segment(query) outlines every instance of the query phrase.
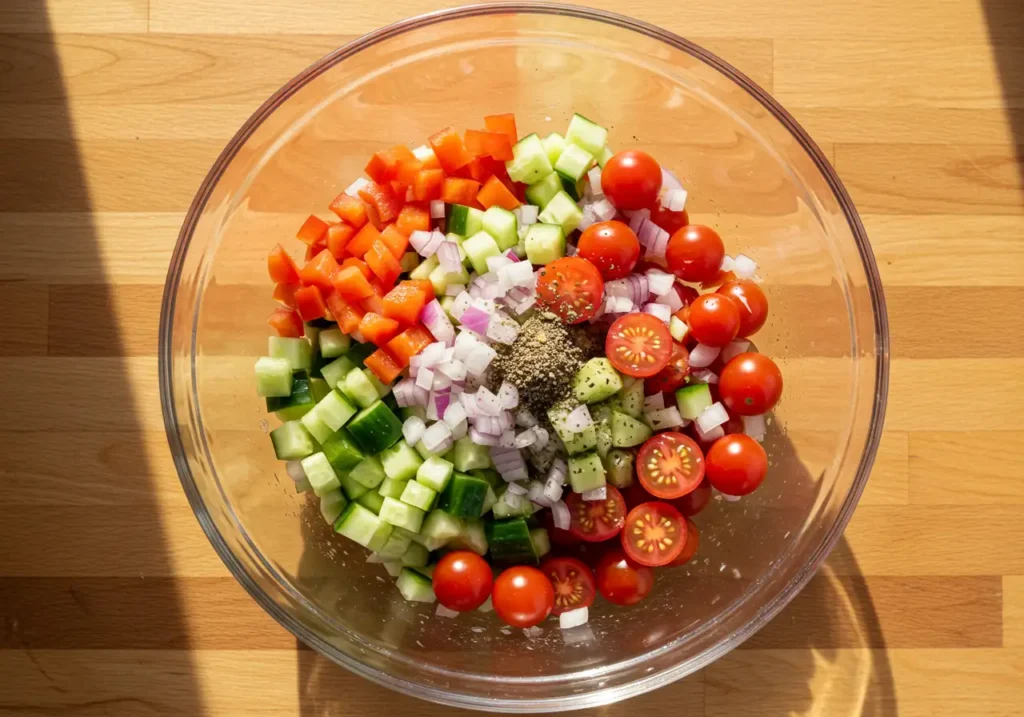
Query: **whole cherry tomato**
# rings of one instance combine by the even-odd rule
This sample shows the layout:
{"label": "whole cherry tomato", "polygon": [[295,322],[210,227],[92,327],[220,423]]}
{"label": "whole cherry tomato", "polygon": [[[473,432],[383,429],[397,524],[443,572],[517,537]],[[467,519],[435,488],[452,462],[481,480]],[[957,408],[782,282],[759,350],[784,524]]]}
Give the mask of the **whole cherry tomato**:
{"label": "whole cherry tomato", "polygon": [[740,326],[737,336],[742,337],[748,337],[758,331],[765,323],[768,311],[768,303],[765,294],[755,282],[748,280],[738,280],[729,282],[720,287],[716,292],[733,298],[740,312]]}
{"label": "whole cherry tomato", "polygon": [[640,245],[637,236],[627,224],[614,220],[593,224],[584,230],[577,244],[577,256],[588,260],[597,267],[605,281],[617,279],[628,276],[636,264],[640,253]]}
{"label": "whole cherry tomato", "polygon": [[640,150],[628,150],[616,153],[606,163],[602,170],[601,177],[602,193],[620,210],[635,210],[652,207],[657,201],[662,182],[661,167],[652,156]]}
{"label": "whole cherry tomato", "polygon": [[725,254],[724,245],[720,236],[711,228],[700,225],[687,225],[676,231],[669,240],[666,252],[666,259],[670,270],[682,280],[695,283],[711,279],[717,275]]}

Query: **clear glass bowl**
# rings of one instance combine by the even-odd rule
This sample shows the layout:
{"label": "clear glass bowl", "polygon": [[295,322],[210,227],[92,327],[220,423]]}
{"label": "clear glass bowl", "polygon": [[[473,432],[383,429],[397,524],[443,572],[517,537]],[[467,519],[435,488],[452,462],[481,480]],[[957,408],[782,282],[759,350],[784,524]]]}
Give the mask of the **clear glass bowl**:
{"label": "clear glass bowl", "polygon": [[[374,32],[327,56],[281,89],[241,128],[212,168],[186,217],[170,267],[161,318],[160,379],[167,433],[184,488],[210,541],[241,584],[283,627],[339,664],[393,689],[445,704],[501,711],[546,712],[609,703],[656,688],[701,668],[751,636],[789,602],[818,568],[845,528],[868,476],[881,433],[887,385],[888,341],[883,295],[867,238],[849,197],[819,149],[786,111],[729,64],[676,35],[625,17],[576,7],[524,4],[467,7],[416,18]],[[718,229],[730,254],[745,253],[757,259],[772,308],[767,324],[755,339],[760,350],[778,359],[787,385],[767,437],[771,474],[759,492],[734,504],[718,499],[696,519],[703,535],[697,561],[684,568],[660,571],[651,597],[627,610],[597,601],[587,630],[563,635],[551,621],[536,639],[502,626],[494,615],[468,614],[454,620],[433,617],[433,606],[405,603],[379,566],[365,564],[365,551],[332,534],[313,501],[297,494],[271,449],[264,403],[255,394],[252,364],[266,349],[266,316],[273,309],[264,256],[277,241],[287,245],[304,216],[320,211],[359,173],[372,151],[401,142],[415,146],[442,126],[481,126],[483,114],[514,111],[521,132],[563,131],[575,110],[609,127],[612,148],[642,147],[679,175],[688,190],[692,220]]]}

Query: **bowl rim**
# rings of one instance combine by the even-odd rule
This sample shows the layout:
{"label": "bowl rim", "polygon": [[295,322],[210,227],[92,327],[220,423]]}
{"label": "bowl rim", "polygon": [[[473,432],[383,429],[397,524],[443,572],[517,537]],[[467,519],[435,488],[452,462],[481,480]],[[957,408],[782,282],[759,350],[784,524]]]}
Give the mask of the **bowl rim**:
{"label": "bowl rim", "polygon": [[[290,79],[250,116],[220,153],[201,184],[189,208],[172,252],[163,294],[159,328],[159,389],[165,429],[179,479],[200,525],[219,557],[251,597],[282,627],[332,661],[376,683],[406,694],[451,706],[502,712],[550,712],[604,705],[656,689],[703,668],[745,641],[771,620],[801,591],[834,547],[850,519],[868,479],[882,435],[889,382],[889,334],[885,298],[879,273],[864,226],[846,189],[821,150],[789,112],[746,75],[711,52],[678,35],[629,16],[598,9],[545,2],[491,2],[435,11],[404,19],[372,31],[332,51]],[[691,55],[732,80],[775,116],[807,153],[830,188],[856,241],[872,304],[876,345],[875,388],[870,425],[856,476],[828,532],[807,561],[743,627],[687,661],[617,686],[569,696],[513,700],[452,693],[392,676],[346,656],[302,626],[265,593],[241,565],[214,524],[194,482],[181,438],[173,388],[172,336],[176,297],[192,235],[215,186],[240,148],[277,107],[313,79],[340,62],[380,42],[416,29],[449,21],[498,14],[562,15],[606,24],[639,33]]]}

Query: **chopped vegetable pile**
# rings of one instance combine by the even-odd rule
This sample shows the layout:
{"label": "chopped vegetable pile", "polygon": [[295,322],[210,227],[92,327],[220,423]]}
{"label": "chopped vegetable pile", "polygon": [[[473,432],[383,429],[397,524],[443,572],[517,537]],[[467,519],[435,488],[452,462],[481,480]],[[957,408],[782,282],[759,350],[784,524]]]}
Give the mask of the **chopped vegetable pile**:
{"label": "chopped vegetable pile", "polygon": [[[584,625],[597,594],[617,606],[639,603],[655,586],[654,568],[684,565],[698,550],[699,531],[691,518],[707,506],[715,489],[731,499],[753,492],[767,475],[766,416],[782,395],[782,376],[774,361],[754,351],[748,338],[765,324],[768,305],[752,258],[726,255],[721,237],[711,227],[689,224],[686,189],[643,150],[611,152],[606,130],[577,113],[565,134],[519,137],[513,115],[486,116],[483,130],[442,130],[414,150],[401,145],[373,154],[359,178],[330,204],[331,222],[310,215],[296,235],[308,247],[302,267],[278,244],[267,257],[274,298],[282,305],[270,317],[269,355],[256,361],[257,391],[282,424],[270,432],[273,446],[298,490],[318,496],[322,515],[337,533],[369,549],[369,561],[383,564],[407,601],[438,602],[437,614],[450,618],[469,610],[493,610],[507,624],[529,629],[555,614],[564,630]],[[615,540],[595,564],[577,546]]]}

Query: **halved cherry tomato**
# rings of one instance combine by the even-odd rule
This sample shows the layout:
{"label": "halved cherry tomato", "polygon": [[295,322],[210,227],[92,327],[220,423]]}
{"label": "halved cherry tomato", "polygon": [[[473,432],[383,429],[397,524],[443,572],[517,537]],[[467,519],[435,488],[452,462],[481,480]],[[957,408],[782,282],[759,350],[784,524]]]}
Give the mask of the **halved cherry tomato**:
{"label": "halved cherry tomato", "polygon": [[689,361],[689,352],[683,345],[673,341],[671,357],[668,364],[659,372],[644,381],[644,395],[654,395],[658,393],[673,391],[682,386],[690,372]]}
{"label": "halved cherry tomato", "polygon": [[667,564],[674,560],[683,549],[685,542],[684,518],[676,508],[666,502],[656,501],[643,503],[632,509],[627,516],[626,525],[621,537],[623,547],[627,555],[635,561],[647,566],[659,566]]}
{"label": "halved cherry tomato", "polygon": [[673,431],[654,436],[644,443],[637,456],[637,474],[645,489],[657,498],[668,499],[680,498],[696,489],[704,477],[705,469],[703,453],[697,443],[684,434]]}
{"label": "halved cherry tomato", "polygon": [[637,150],[629,150],[616,153],[606,163],[602,170],[601,179],[602,191],[618,210],[635,210],[652,207],[657,201],[662,182],[661,168],[655,159],[645,152]]}
{"label": "halved cherry tomato", "polygon": [[680,553],[673,561],[668,564],[668,567],[674,567],[684,565],[690,561],[696,553],[699,547],[700,541],[699,531],[695,523],[688,518],[683,518],[686,522],[686,539],[683,549]]}
{"label": "halved cherry tomato", "polygon": [[689,223],[689,219],[688,214],[685,210],[676,212],[662,207],[660,203],[652,212],[649,220],[670,234],[673,234],[681,228]]}
{"label": "halved cherry tomato", "polygon": [[571,521],[569,531],[586,542],[597,542],[611,539],[623,529],[626,513],[626,504],[620,492],[609,483],[606,487],[606,496],[604,500],[585,501],[579,493],[572,492],[566,500],[566,504],[570,511]]}
{"label": "halved cherry tomato", "polygon": [[705,294],[698,297],[689,307],[688,321],[690,330],[698,342],[713,347],[723,347],[736,338],[741,325],[740,310],[737,302],[731,297],[719,294]]}
{"label": "halved cherry tomato", "polygon": [[297,311],[283,308],[279,308],[274,310],[268,318],[268,322],[278,335],[284,337],[298,338],[303,336],[304,330],[303,322]]}
{"label": "halved cherry tomato", "polygon": [[711,484],[707,479],[705,468],[705,479],[691,492],[680,498],[669,501],[683,515],[688,517],[696,515],[702,511],[709,503],[713,493]]}
{"label": "halved cherry tomato", "polygon": [[640,252],[640,245],[637,236],[627,224],[613,220],[592,224],[584,230],[578,242],[577,255],[592,262],[599,270],[604,280],[613,280],[628,276],[637,262]]}
{"label": "halved cherry tomato", "polygon": [[536,568],[525,566],[517,566],[508,569],[501,573],[493,583],[492,600],[495,611],[502,620],[511,626],[525,628],[534,626],[543,621],[552,611],[554,604],[554,588],[546,575]]}
{"label": "halved cherry tomato", "polygon": [[298,284],[300,280],[299,273],[299,269],[295,261],[291,258],[280,244],[277,244],[268,256],[268,270],[271,280],[276,283],[294,284]]}
{"label": "halved cherry tomato", "polygon": [[656,374],[668,365],[672,354],[673,344],[669,329],[663,321],[649,314],[633,313],[618,318],[611,326],[606,336],[605,354],[614,367],[621,372],[634,377],[645,378]]}
{"label": "halved cherry tomato", "polygon": [[740,496],[749,494],[762,483],[767,473],[768,465],[766,452],[756,440],[744,434],[726,435],[716,440],[709,450],[706,457],[706,469],[708,480],[714,488],[728,495]]}
{"label": "halved cherry tomato", "polygon": [[590,606],[594,601],[596,590],[594,575],[590,568],[580,560],[570,557],[554,557],[544,560],[540,569],[551,581],[555,595],[552,613],[556,615],[571,610]]}
{"label": "halved cherry tomato", "polygon": [[580,257],[565,257],[551,262],[541,269],[537,286],[538,304],[559,316],[565,323],[576,324],[585,321],[596,315],[601,305],[604,285],[599,270],[590,262]]}
{"label": "halved cherry tomato", "polygon": [[741,416],[762,414],[772,409],[781,397],[783,386],[783,380],[780,370],[772,360],[762,354],[748,352],[739,355],[730,360],[720,374],[718,388],[722,402],[729,411]]}
{"label": "halved cherry tomato", "polygon": [[654,572],[652,568],[640,564],[632,560],[621,550],[607,552],[600,560],[595,573],[599,592],[611,603],[624,606],[636,604],[648,595],[654,584]]}
{"label": "halved cherry tomato", "polygon": [[435,566],[432,578],[433,590],[440,604],[451,610],[462,611],[474,610],[482,605],[491,594],[493,583],[493,574],[490,566],[483,558],[471,551],[459,550],[444,555]]}
{"label": "halved cherry tomato", "polygon": [[682,280],[692,282],[701,282],[716,276],[725,254],[724,245],[720,236],[711,228],[700,225],[688,225],[679,229],[671,236],[666,251],[666,258],[670,270]]}
{"label": "halved cherry tomato", "polygon": [[755,282],[748,280],[740,280],[726,283],[718,289],[717,293],[727,295],[733,298],[737,304],[740,312],[740,325],[738,337],[747,337],[758,331],[765,323],[768,311],[768,304],[766,296],[762,290]]}

